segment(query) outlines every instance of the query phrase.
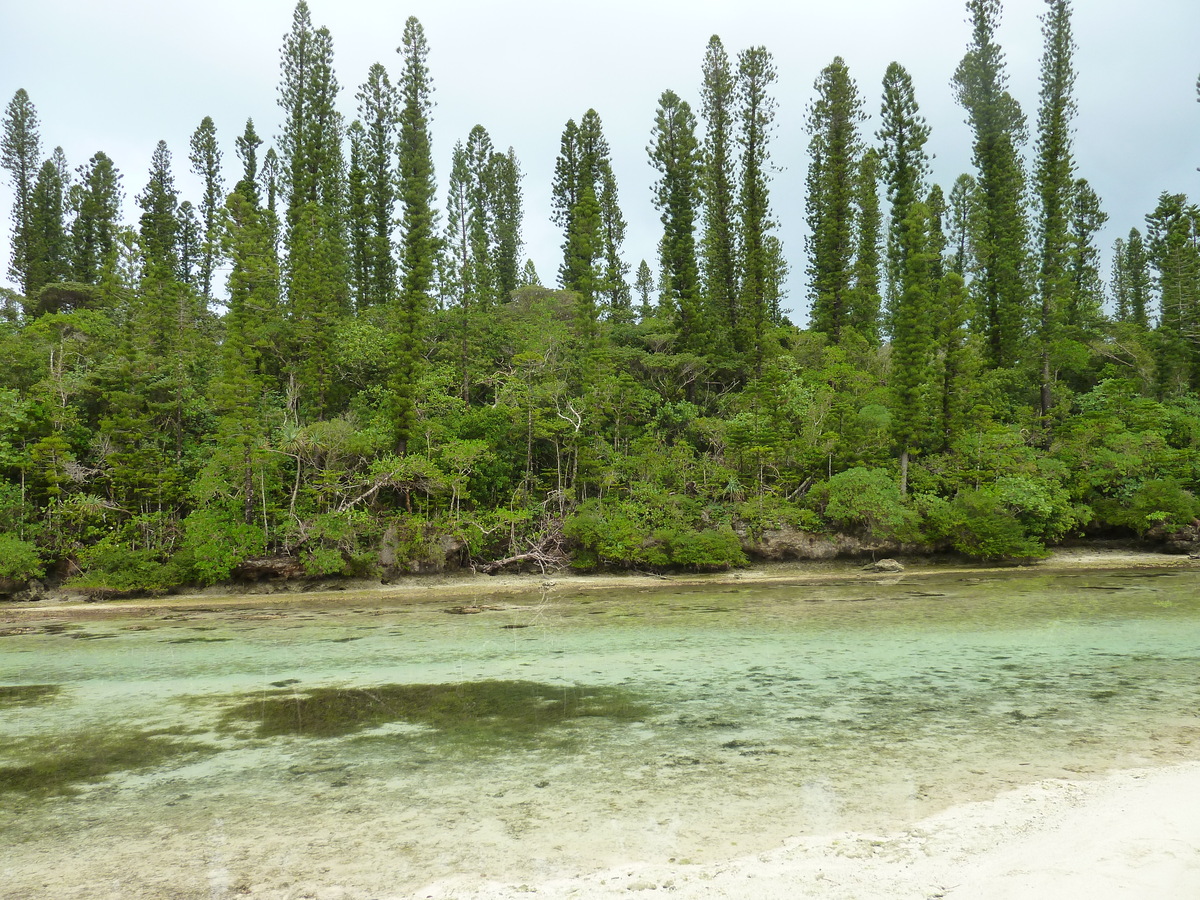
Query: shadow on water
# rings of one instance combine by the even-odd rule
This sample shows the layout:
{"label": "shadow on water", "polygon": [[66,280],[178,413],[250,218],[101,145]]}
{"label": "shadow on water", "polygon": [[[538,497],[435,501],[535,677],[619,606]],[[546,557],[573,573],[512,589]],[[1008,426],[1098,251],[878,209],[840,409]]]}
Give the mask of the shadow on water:
{"label": "shadow on water", "polygon": [[16,793],[36,797],[74,794],[81,785],[96,782],[111,774],[151,769],[181,757],[215,753],[216,748],[191,741],[180,740],[178,736],[189,732],[182,729],[159,729],[151,731],[137,730],[88,731],[18,740],[9,748],[24,761],[18,765],[0,765],[0,796]]}
{"label": "shadow on water", "polygon": [[490,680],[474,682],[439,684],[391,684],[368,687],[329,687],[268,691],[225,710],[221,722],[224,730],[238,732],[249,726],[256,737],[297,736],[315,738],[331,738],[349,736],[396,738],[396,734],[372,735],[368,731],[399,722],[434,729],[438,738],[478,744],[529,742],[547,732],[586,719],[604,719],[614,722],[641,721],[651,714],[651,707],[624,690],[611,687],[553,685],[522,681]]}

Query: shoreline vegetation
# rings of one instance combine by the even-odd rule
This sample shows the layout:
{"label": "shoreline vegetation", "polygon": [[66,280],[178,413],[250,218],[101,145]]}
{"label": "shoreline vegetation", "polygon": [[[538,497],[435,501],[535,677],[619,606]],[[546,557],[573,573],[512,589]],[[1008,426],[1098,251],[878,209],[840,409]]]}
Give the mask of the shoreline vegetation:
{"label": "shoreline vegetation", "polygon": [[1191,556],[1140,549],[1079,546],[1055,549],[1045,559],[989,565],[962,559],[901,556],[900,568],[876,567],[872,559],[835,559],[764,563],[738,570],[714,573],[681,573],[613,572],[602,574],[582,574],[570,571],[491,575],[467,571],[444,574],[401,577],[388,583],[362,579],[306,580],[265,584],[226,584],[148,596],[120,598],[97,602],[67,589],[47,593],[37,602],[0,600],[0,621],[12,622],[42,612],[58,615],[102,615],[106,612],[182,608],[198,605],[235,607],[326,600],[360,601],[365,597],[402,602],[467,601],[457,609],[468,614],[541,599],[552,594],[629,590],[667,590],[678,587],[813,584],[955,575],[1077,572],[1152,569],[1200,569],[1200,561]]}
{"label": "shoreline vegetation", "polygon": [[[0,593],[36,596],[43,578],[99,600],[277,577],[394,579],[453,568],[671,572],[738,570],[759,559],[943,551],[981,560],[1035,560],[1068,540],[1147,539],[1194,551],[1200,530],[1200,207],[1166,189],[1141,223],[1119,222],[1110,278],[1101,271],[1106,212],[1072,155],[1075,74],[1070,0],[1050,0],[1041,19],[1045,42],[1036,118],[1009,93],[998,0],[969,0],[965,56],[947,79],[972,128],[972,171],[934,185],[931,136],[908,71],[894,61],[878,87],[860,86],[840,55],[819,72],[805,113],[776,101],[777,70],[767,47],[729,48],[712,35],[686,97],[663,90],[642,146],[657,178],[652,200],[664,226],[656,265],[625,258],[626,220],[615,174],[627,165],[594,108],[566,121],[560,145],[526,150],[556,157],[553,184],[524,184],[515,148],[498,148],[482,123],[451,148],[432,146],[433,57],[420,21],[408,18],[394,66],[370,65],[354,118],[334,63],[334,37],[299,0],[280,50],[279,135],[203,116],[186,154],[204,192],[187,200],[176,179],[179,156],[160,140],[146,174],[126,181],[103,151],[74,169],[60,149],[47,154],[34,98],[19,88],[0,118],[0,164],[14,184],[12,288],[0,291]],[[549,194],[564,253],[556,272],[538,273],[524,252],[522,190]],[[805,198],[808,246],[782,247],[770,199],[774,183]],[[795,160],[771,160],[776,117],[803,118],[809,138],[805,183],[794,183]],[[805,272],[805,298],[784,298],[787,271]]]}

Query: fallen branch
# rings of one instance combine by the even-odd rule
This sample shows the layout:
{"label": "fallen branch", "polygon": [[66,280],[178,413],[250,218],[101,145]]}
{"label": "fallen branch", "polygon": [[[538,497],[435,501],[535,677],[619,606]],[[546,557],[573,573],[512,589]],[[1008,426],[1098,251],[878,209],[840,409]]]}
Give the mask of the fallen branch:
{"label": "fallen branch", "polygon": [[476,570],[492,576],[509,565],[533,563],[538,566],[543,575],[549,570],[554,571],[566,565],[569,559],[563,548],[563,537],[559,528],[555,528],[540,540],[529,545],[529,550],[479,566]]}

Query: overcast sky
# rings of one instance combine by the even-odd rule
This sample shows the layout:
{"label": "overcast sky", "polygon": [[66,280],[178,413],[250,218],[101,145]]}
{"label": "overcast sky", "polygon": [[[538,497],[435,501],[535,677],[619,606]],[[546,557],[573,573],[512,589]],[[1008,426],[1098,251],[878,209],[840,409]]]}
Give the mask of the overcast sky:
{"label": "overcast sky", "polygon": [[[331,29],[344,114],[354,118],[354,95],[372,62],[383,62],[395,80],[401,65],[396,49],[406,17],[416,15],[425,27],[435,88],[434,150],[442,206],[452,145],[479,122],[500,148],[514,147],[524,172],[526,250],[546,284],[555,281],[561,237],[549,221],[550,179],[563,125],[594,106],[604,122],[629,230],[624,253],[632,268],[644,257],[653,265],[660,226],[649,197],[654,174],[645,151],[659,94],[670,87],[698,108],[700,65],[709,35],[719,34],[732,58],[743,48],[762,44],[773,54],[778,73],[771,199],[792,271],[787,302],[799,324],[807,318],[804,247],[805,112],[817,73],[837,55],[844,57],[872,116],[865,129],[875,133],[883,72],[893,58],[908,67],[931,132],[935,179],[948,189],[959,172],[970,171],[970,135],[948,84],[970,36],[962,0],[740,0],[615,0],[581,3],[564,0],[335,0],[310,0],[313,23]],[[197,201],[198,190],[187,161],[189,137],[205,114],[214,117],[224,153],[227,185],[237,179],[233,140],[250,116],[268,141],[278,134],[278,55],[295,6],[291,0],[110,0],[41,0],[27,3],[7,0],[0,11],[0,103],[25,87],[39,113],[44,152],[61,144],[73,169],[101,149],[113,158],[124,178],[126,220],[136,220],[135,195],[143,188],[155,143],[168,141],[183,198]],[[1074,16],[1078,107],[1075,146],[1078,174],[1091,180],[1111,218],[1102,247],[1142,223],[1163,190],[1200,196],[1200,111],[1194,86],[1200,70],[1200,4],[1193,0],[1076,0]],[[1035,123],[1044,0],[1007,0],[998,39],[1006,53],[1012,91]],[[0,254],[7,271],[10,224],[5,225]],[[11,209],[11,188],[4,183],[0,206]]]}

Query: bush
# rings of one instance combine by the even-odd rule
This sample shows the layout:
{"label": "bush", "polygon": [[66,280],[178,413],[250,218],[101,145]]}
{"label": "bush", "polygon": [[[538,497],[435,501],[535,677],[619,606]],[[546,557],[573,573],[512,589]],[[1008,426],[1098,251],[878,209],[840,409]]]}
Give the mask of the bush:
{"label": "bush", "polygon": [[1145,535],[1151,528],[1160,528],[1167,532],[1173,532],[1190,523],[1196,518],[1200,505],[1194,495],[1182,487],[1179,481],[1171,476],[1145,482],[1135,490],[1126,506],[1118,516],[1118,524],[1125,524],[1133,528],[1140,535]]}
{"label": "bush", "polygon": [[737,536],[727,525],[721,528],[698,531],[679,531],[655,535],[656,540],[664,544],[669,564],[695,571],[720,570],[746,565],[747,561]]}
{"label": "bush", "polygon": [[934,539],[948,544],[957,551],[977,558],[993,560],[1043,557],[1047,555],[1045,547],[1038,539],[1029,535],[1025,526],[1006,502],[1001,492],[994,487],[962,490],[952,501],[933,500],[926,503],[927,531]]}
{"label": "bush", "polygon": [[188,581],[187,566],[176,559],[165,559],[155,550],[134,550],[106,540],[80,554],[80,563],[83,573],[69,582],[73,588],[96,594],[128,594],[148,592],[152,593],[170,590]]}
{"label": "bush", "polygon": [[798,506],[784,499],[770,495],[766,495],[739,503],[735,508],[736,518],[749,533],[757,538],[768,530],[789,527],[811,532],[822,532],[827,528],[817,513],[810,509]]}
{"label": "bush", "polygon": [[40,578],[43,574],[43,568],[37,548],[30,543],[10,534],[0,533],[0,579],[10,579],[16,581],[26,581],[33,578]]}
{"label": "bush", "polygon": [[918,516],[901,495],[897,481],[885,470],[856,467],[840,473],[814,488],[810,495],[811,501],[831,524],[846,531],[865,531],[874,536],[903,541],[919,541]]}
{"label": "bush", "polygon": [[211,507],[193,511],[184,521],[184,548],[188,551],[192,572],[197,581],[204,584],[211,584],[228,579],[234,568],[242,562],[265,551],[265,537],[261,528],[255,525],[247,525],[227,510]]}
{"label": "bush", "polygon": [[989,489],[996,497],[1021,523],[1026,532],[1039,540],[1051,543],[1059,541],[1072,530],[1090,518],[1090,512],[1085,508],[1077,509],[1071,503],[1066,489],[1056,480],[1044,477],[1037,479],[1021,475],[1005,475],[999,477]]}
{"label": "bush", "polygon": [[575,544],[574,567],[585,569],[607,566],[622,568],[644,567],[654,569],[678,567],[694,570],[718,570],[747,564],[738,539],[728,524],[712,529],[695,522],[677,520],[655,528],[648,525],[644,519],[662,517],[663,508],[651,515],[635,504],[606,503],[599,501],[587,501],[564,522],[564,534]]}

